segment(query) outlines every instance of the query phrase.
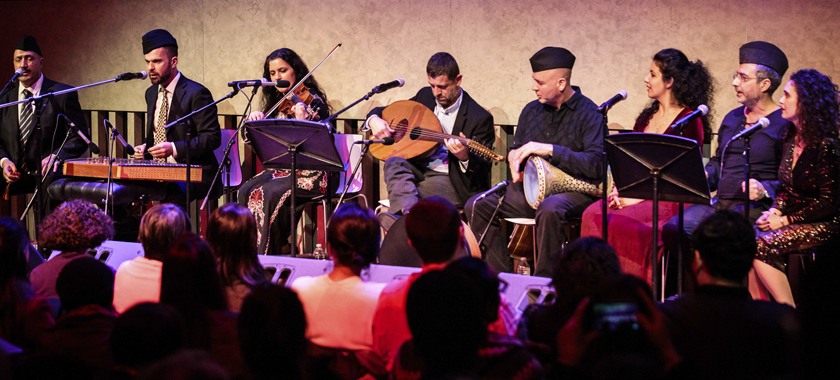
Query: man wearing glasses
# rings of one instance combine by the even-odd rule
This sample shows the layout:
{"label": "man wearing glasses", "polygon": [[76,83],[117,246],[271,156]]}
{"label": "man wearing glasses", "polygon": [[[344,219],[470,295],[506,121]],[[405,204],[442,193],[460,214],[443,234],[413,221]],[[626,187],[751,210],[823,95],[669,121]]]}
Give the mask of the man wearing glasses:
{"label": "man wearing glasses", "polygon": [[[753,134],[750,140],[750,159],[751,165],[749,189],[751,201],[749,215],[751,224],[772,205],[778,183],[772,184],[776,180],[782,154],[782,140],[788,128],[794,128],[791,123],[782,118],[781,109],[774,101],[772,97],[788,67],[786,55],[775,45],[762,41],[754,41],[740,46],[740,66],[733,76],[732,84],[736,93],[737,100],[742,106],[730,111],[724,118],[718,130],[718,144],[715,154],[705,166],[710,191],[718,190],[712,206],[696,204],[686,208],[684,220],[685,234],[690,235],[698,224],[717,209],[725,209],[743,212],[744,192],[744,139],[730,141],[734,135],[751,126],[764,116],[770,121],[769,126]],[[663,241],[674,248],[678,222],[676,215],[663,228]]]}

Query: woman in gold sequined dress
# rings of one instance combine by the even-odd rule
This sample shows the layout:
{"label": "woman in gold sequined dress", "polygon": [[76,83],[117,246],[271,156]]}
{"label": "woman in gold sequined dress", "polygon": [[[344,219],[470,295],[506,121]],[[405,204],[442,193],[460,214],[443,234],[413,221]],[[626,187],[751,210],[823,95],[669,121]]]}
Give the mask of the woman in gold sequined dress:
{"label": "woman in gold sequined dress", "polygon": [[815,70],[800,70],[792,75],[784,90],[784,94],[780,101],[782,108],[782,116],[796,126],[789,130],[784,141],[782,161],[778,176],[782,188],[771,209],[763,213],[756,223],[759,232],[757,237],[758,251],[754,265],[755,275],[750,275],[750,289],[754,298],[765,299],[768,293],[778,302],[793,305],[793,296],[785,272],[785,258],[789,253],[818,246],[834,234],[840,233],[840,214],[838,210],[838,176],[840,172],[840,158],[835,148],[835,143],[840,125],[840,112],[838,104],[838,86],[828,77]]}

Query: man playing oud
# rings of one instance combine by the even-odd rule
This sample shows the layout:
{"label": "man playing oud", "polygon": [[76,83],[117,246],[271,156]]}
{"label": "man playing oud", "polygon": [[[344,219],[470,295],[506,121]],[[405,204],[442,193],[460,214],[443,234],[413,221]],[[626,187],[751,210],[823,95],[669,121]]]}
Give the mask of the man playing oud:
{"label": "man playing oud", "polygon": [[[429,157],[409,159],[390,157],[384,164],[384,174],[392,214],[384,214],[379,216],[387,229],[394,220],[403,214],[421,198],[433,195],[442,196],[456,205],[463,205],[470,197],[487,189],[489,185],[490,162],[474,152],[469,150],[457,139],[447,139]],[[491,146],[495,139],[492,115],[471,98],[461,87],[462,76],[456,61],[449,53],[441,52],[431,56],[426,68],[429,86],[421,89],[411,100],[422,104],[432,110],[440,122],[442,131],[447,134],[470,138],[485,146]],[[371,110],[366,123],[377,140],[395,133],[394,127],[381,118],[383,107]]]}

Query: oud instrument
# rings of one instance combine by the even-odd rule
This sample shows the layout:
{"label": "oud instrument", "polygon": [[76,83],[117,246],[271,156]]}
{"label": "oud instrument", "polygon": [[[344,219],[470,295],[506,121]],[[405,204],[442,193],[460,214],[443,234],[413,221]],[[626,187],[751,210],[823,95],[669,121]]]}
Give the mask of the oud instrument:
{"label": "oud instrument", "polygon": [[[595,197],[601,197],[603,187],[601,181],[591,181],[577,178],[570,175],[558,168],[552,165],[542,157],[538,156],[530,156],[525,166],[523,181],[523,187],[527,203],[533,208],[537,209],[540,203],[548,196],[565,192],[576,192],[586,194]],[[608,174],[608,189],[613,187],[611,174]]]}
{"label": "oud instrument", "polygon": [[[186,182],[186,165],[182,164],[163,163],[152,160],[116,159],[113,165],[112,179],[117,180],[136,180]],[[108,178],[108,160],[105,156],[98,158],[84,158],[67,160],[64,165],[64,174],[68,176],[102,178]],[[198,165],[191,165],[191,182],[202,182],[202,167]]]}
{"label": "oud instrument", "polygon": [[376,144],[371,146],[370,151],[373,156],[380,160],[385,160],[391,157],[399,157],[407,159],[419,157],[427,157],[433,153],[445,139],[454,139],[459,141],[467,148],[483,157],[499,161],[504,161],[504,156],[497,154],[491,149],[473,140],[443,132],[438,119],[432,110],[420,103],[408,100],[402,100],[393,103],[384,109],[382,117],[394,131],[392,135],[395,144],[390,145]]}

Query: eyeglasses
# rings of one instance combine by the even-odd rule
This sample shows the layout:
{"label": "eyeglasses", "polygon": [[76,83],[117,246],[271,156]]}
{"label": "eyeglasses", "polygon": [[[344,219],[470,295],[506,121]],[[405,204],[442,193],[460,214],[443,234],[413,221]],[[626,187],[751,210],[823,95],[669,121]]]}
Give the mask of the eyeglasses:
{"label": "eyeglasses", "polygon": [[737,73],[733,73],[732,78],[733,76],[733,80],[739,80],[739,82],[744,83],[750,80],[755,79],[759,79],[756,77],[748,77],[747,75],[736,72]]}

